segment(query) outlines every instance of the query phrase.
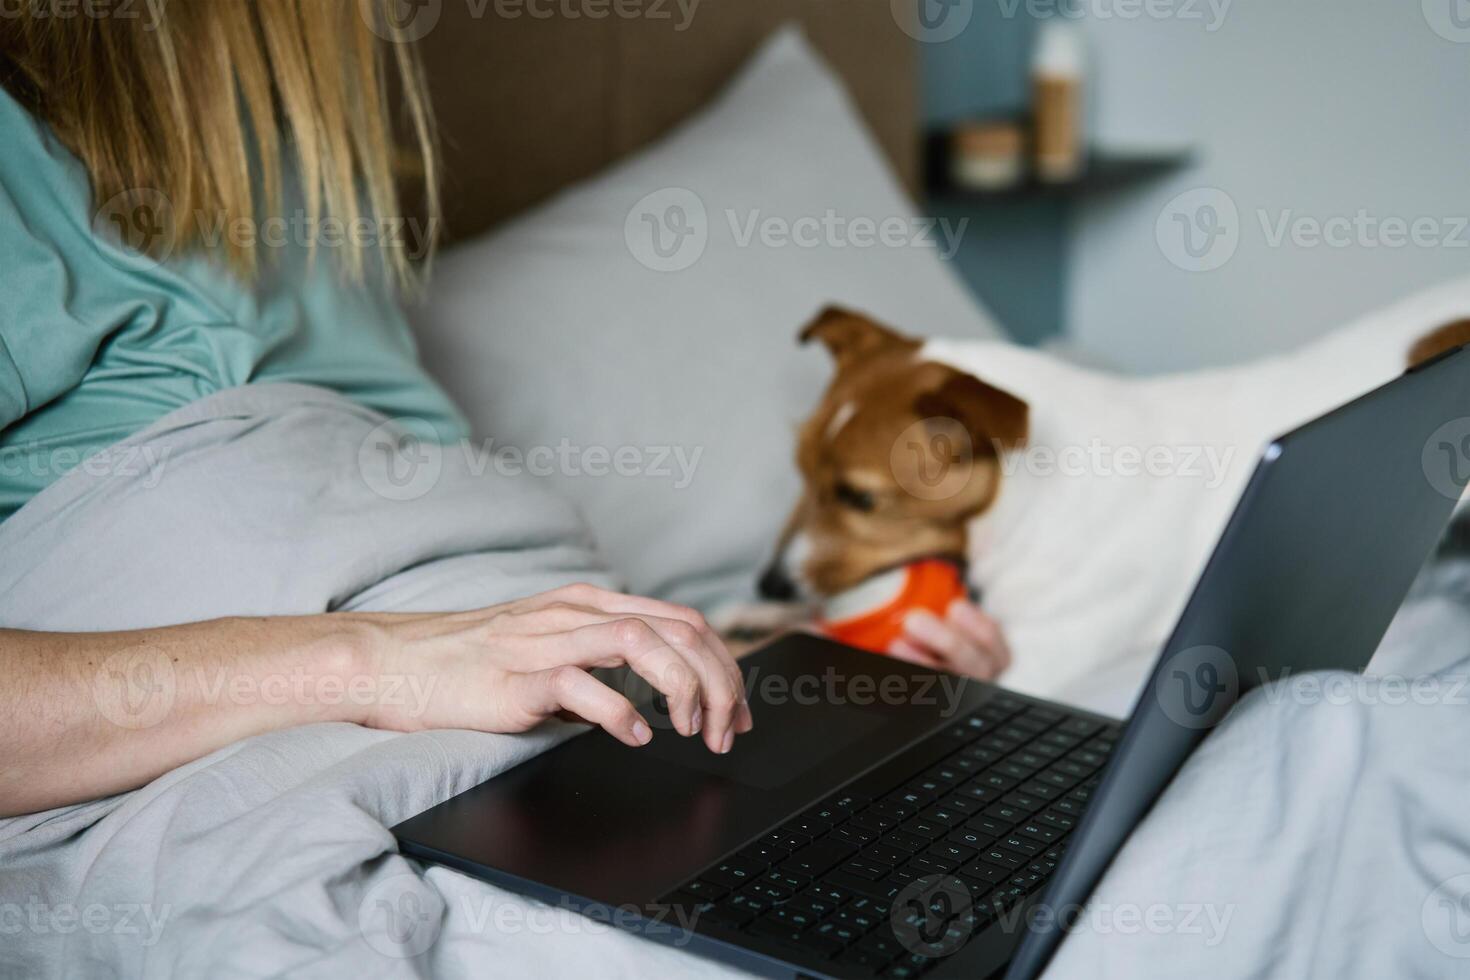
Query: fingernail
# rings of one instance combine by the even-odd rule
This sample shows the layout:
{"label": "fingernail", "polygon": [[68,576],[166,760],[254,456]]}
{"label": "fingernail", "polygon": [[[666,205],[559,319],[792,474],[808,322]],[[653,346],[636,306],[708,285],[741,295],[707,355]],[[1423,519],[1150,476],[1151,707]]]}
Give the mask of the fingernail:
{"label": "fingernail", "polygon": [[646,745],[652,740],[652,732],[648,724],[640,719],[633,726],[633,734],[635,739],[639,745]]}
{"label": "fingernail", "polygon": [[721,749],[719,754],[728,754],[732,749],[735,736],[735,732],[732,729],[727,731],[724,737]]}
{"label": "fingernail", "polygon": [[697,705],[694,709],[691,718],[691,734],[696,734],[701,731],[703,718],[702,715],[702,707]]}

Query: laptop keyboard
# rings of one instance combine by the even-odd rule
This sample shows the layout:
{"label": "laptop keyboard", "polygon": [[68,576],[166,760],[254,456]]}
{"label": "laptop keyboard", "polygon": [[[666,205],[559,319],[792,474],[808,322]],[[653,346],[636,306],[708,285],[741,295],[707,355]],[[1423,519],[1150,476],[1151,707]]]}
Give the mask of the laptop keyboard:
{"label": "laptop keyboard", "polygon": [[[758,944],[798,950],[845,975],[919,976],[1044,885],[1065,848],[1068,835],[1088,803],[1121,729],[1004,693],[695,876],[660,901],[682,907],[695,918],[756,939]],[[961,885],[971,901],[953,901]]]}

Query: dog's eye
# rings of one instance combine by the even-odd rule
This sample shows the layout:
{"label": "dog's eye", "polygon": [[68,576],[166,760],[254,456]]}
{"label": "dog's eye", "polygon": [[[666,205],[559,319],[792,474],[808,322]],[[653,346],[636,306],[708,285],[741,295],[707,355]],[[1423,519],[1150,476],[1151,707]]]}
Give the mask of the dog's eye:
{"label": "dog's eye", "polygon": [[874,496],[871,492],[862,490],[845,483],[838,483],[834,489],[834,495],[839,502],[853,509],[865,512],[872,512],[876,506],[876,501]]}

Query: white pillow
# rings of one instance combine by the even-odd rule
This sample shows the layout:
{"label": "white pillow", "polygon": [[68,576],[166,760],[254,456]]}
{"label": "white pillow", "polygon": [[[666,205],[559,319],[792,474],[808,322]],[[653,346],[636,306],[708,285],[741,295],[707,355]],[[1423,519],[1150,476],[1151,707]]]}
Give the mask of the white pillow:
{"label": "white pillow", "polygon": [[[829,301],[862,309],[908,332],[994,338],[999,332],[940,257],[960,228],[925,230],[837,81],[793,27],[774,34],[721,97],[661,142],[484,237],[456,246],[441,257],[426,304],[414,314],[425,362],[467,413],[479,439],[526,452],[503,465],[542,474],[583,509],[611,566],[632,590],[710,608],[754,596],[753,583],[799,490],[792,457],[795,425],[811,410],[830,373],[824,350],[797,348],[798,328]],[[655,225],[665,248],[652,245]]]}

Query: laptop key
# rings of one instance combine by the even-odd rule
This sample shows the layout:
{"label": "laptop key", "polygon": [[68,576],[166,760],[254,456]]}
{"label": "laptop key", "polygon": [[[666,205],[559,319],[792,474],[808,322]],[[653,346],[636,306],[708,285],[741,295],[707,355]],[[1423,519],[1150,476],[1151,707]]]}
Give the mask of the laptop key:
{"label": "laptop key", "polygon": [[943,875],[950,872],[959,866],[961,862],[957,859],[945,856],[926,853],[917,856],[905,867],[912,870],[917,869],[920,876],[930,874]]}
{"label": "laptop key", "polygon": [[827,875],[824,884],[840,888],[856,895],[868,897],[880,902],[891,902],[901,890],[901,886],[885,881],[879,881],[863,878],[839,869]]}
{"label": "laptop key", "polygon": [[876,914],[857,910],[841,910],[833,917],[833,921],[855,930],[859,933],[865,933],[878,926],[881,920]]}
{"label": "laptop key", "polygon": [[983,801],[964,795],[956,794],[943,799],[940,804],[948,809],[957,811],[968,816],[977,812],[983,807]]}
{"label": "laptop key", "polygon": [[1030,857],[1041,853],[1044,846],[1033,840],[1028,839],[1018,834],[1013,834],[998,841],[996,846],[1003,849]]}
{"label": "laptop key", "polygon": [[805,835],[791,833],[784,831],[775,831],[762,837],[760,842],[790,851],[794,851],[810,843],[811,838]]}
{"label": "laptop key", "polygon": [[1021,764],[1012,758],[995,765],[992,771],[1020,780],[1025,780],[1033,774],[1041,766],[1029,766]]}
{"label": "laptop key", "polygon": [[956,873],[963,876],[980,880],[986,882],[992,887],[1005,881],[1008,876],[1008,869],[982,860],[976,860],[960,867]]}
{"label": "laptop key", "polygon": [[944,840],[951,843],[974,849],[986,846],[993,842],[996,836],[977,830],[965,828],[960,828],[949,833]]}
{"label": "laptop key", "polygon": [[727,886],[702,879],[697,879],[682,886],[682,891],[701,900],[714,901],[720,899],[731,891]]}
{"label": "laptop key", "polygon": [[877,881],[887,876],[889,872],[889,866],[864,858],[857,858],[847,862],[840,866],[841,872],[871,881]]}
{"label": "laptop key", "polygon": [[904,820],[918,813],[919,806],[908,802],[903,794],[895,793],[871,805],[865,812],[871,814],[878,814],[890,817],[898,821]]}
{"label": "laptop key", "polygon": [[1075,826],[1075,819],[1052,810],[1048,810],[1035,818],[1036,822],[1059,831],[1068,831]]}
{"label": "laptop key", "polygon": [[861,937],[864,930],[858,929],[847,923],[834,920],[822,923],[816,930],[814,934],[839,943],[843,947],[851,944]]}
{"label": "laptop key", "polygon": [[1021,822],[1031,815],[1029,811],[1013,805],[1001,803],[990,806],[986,809],[985,814],[1007,822],[1009,825]]}
{"label": "laptop key", "polygon": [[790,873],[812,876],[819,875],[836,865],[853,857],[855,849],[846,843],[828,839],[820,841],[798,851],[778,866],[780,870]]}
{"label": "laptop key", "polygon": [[846,890],[823,881],[812,886],[806,894],[817,900],[831,903],[836,906],[840,906],[853,899],[852,893]]}
{"label": "laptop key", "polygon": [[779,829],[785,832],[804,835],[810,838],[820,837],[828,832],[832,826],[829,822],[812,817],[803,815],[787,822]]}
{"label": "laptop key", "polygon": [[1013,826],[1013,822],[998,817],[992,814],[986,813],[968,819],[963,825],[965,829],[997,837],[1007,832]]}
{"label": "laptop key", "polygon": [[793,873],[779,869],[772,869],[761,876],[760,881],[764,883],[787,889],[793,892],[800,891],[811,883],[812,877],[808,875],[797,873]]}
{"label": "laptop key", "polygon": [[998,847],[994,847],[980,852],[980,861],[1008,869],[1016,869],[1021,867],[1026,863],[1020,855]]}
{"label": "laptop key", "polygon": [[1006,725],[1025,730],[1033,734],[1039,733],[1051,727],[1051,724],[1028,713],[1024,713],[1008,720]]}
{"label": "laptop key", "polygon": [[1045,844],[1053,843],[1061,838],[1063,832],[1045,825],[1038,821],[1030,822],[1021,826],[1015,830],[1017,834]]}
{"label": "laptop key", "polygon": [[1035,776],[1035,781],[1064,790],[1069,790],[1080,782],[1080,778],[1053,768],[1042,771]]}
{"label": "laptop key", "polygon": [[751,862],[765,866],[769,866],[785,859],[790,854],[788,850],[763,841],[759,841],[738,852],[739,856]]}
{"label": "laptop key", "polygon": [[825,801],[819,806],[851,814],[865,806],[870,802],[868,798],[857,794],[844,792],[837,794]]}
{"label": "laptop key", "polygon": [[1056,812],[1060,813],[1073,818],[1079,817],[1082,813],[1085,807],[1079,801],[1069,798],[1063,798],[1053,802],[1051,809]]}
{"label": "laptop key", "polygon": [[746,894],[778,903],[789,899],[794,893],[792,889],[764,881],[757,881],[748,886],[745,890]]}
{"label": "laptop key", "polygon": [[911,854],[906,850],[897,848],[887,844],[879,843],[864,849],[861,853],[861,858],[890,867],[895,866],[907,860]]}
{"label": "laptop key", "polygon": [[851,825],[838,827],[833,833],[830,839],[841,841],[855,847],[860,847],[878,838],[880,832]]}
{"label": "laptop key", "polygon": [[758,864],[739,858],[731,858],[712,869],[705,871],[701,877],[729,888],[737,888],[759,876],[763,869]]}
{"label": "laptop key", "polygon": [[787,924],[795,928],[798,932],[815,925],[819,917],[801,908],[792,908],[788,905],[784,905],[771,911],[767,917]]}
{"label": "laptop key", "polygon": [[874,813],[872,807],[852,817],[850,821],[850,825],[880,832],[890,830],[900,822],[899,818],[886,816],[881,813]]}
{"label": "laptop key", "polygon": [[807,913],[819,920],[833,913],[838,907],[837,903],[823,900],[808,891],[800,894],[786,902],[782,907]]}
{"label": "laptop key", "polygon": [[1064,759],[1053,764],[1052,770],[1075,778],[1079,780],[1084,779],[1092,774],[1096,767],[1069,759]]}
{"label": "laptop key", "polygon": [[931,845],[927,853],[935,856],[953,860],[959,863],[964,863],[974,858],[978,852],[975,848],[949,842],[941,842]]}
{"label": "laptop key", "polygon": [[976,780],[961,786],[956,793],[960,795],[979,802],[984,802],[995,799],[1001,795],[1001,791],[994,787],[982,784]]}
{"label": "laptop key", "polygon": [[1058,727],[1059,731],[1083,737],[1088,737],[1102,730],[1103,724],[1080,718],[1073,718],[1061,723]]}
{"label": "laptop key", "polygon": [[901,827],[901,831],[928,840],[932,840],[943,836],[949,830],[946,825],[934,822],[924,817],[917,817],[904,823]]}
{"label": "laptop key", "polygon": [[1019,788],[1019,793],[1032,801],[1032,805],[1028,806],[1033,812],[1043,806],[1046,802],[1061,796],[1064,790],[1053,785],[1033,780],[1022,784]]}
{"label": "laptop key", "polygon": [[1027,811],[1034,812],[1044,807],[1049,796],[1023,790],[1017,790],[1002,797],[1002,802],[1021,808]]}
{"label": "laptop key", "polygon": [[911,852],[917,852],[928,846],[929,839],[903,830],[897,830],[888,834],[882,839],[882,843]]}

